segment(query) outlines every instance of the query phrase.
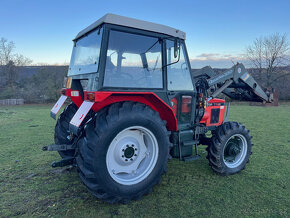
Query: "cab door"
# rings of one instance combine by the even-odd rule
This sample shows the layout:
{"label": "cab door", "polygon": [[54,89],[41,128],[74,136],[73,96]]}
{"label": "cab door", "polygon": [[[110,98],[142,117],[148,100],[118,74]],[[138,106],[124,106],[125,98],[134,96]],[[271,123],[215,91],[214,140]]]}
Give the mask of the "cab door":
{"label": "cab door", "polygon": [[195,88],[193,84],[190,65],[185,46],[183,42],[178,43],[178,47],[176,50],[176,43],[172,40],[166,40],[167,70],[166,68],[167,76],[167,94],[172,106],[174,112],[177,118],[178,124],[183,124],[190,123],[194,117],[192,117],[194,113],[192,113],[195,106],[195,97],[196,93]]}

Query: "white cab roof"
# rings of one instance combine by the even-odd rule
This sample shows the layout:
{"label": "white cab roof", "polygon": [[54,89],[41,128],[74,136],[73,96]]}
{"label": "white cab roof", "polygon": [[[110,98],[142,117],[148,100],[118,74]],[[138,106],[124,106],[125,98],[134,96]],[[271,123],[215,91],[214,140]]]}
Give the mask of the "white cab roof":
{"label": "white cab roof", "polygon": [[181,39],[185,39],[186,35],[185,32],[183,32],[177,29],[163,25],[149,22],[141,20],[130,18],[118,15],[112,14],[107,14],[101,18],[77,34],[77,35],[74,40],[75,40],[79,38],[90,31],[94,29],[103,23],[107,23],[112,24],[129,27],[135,28],[148,31],[165,34],[171,36],[176,37]]}

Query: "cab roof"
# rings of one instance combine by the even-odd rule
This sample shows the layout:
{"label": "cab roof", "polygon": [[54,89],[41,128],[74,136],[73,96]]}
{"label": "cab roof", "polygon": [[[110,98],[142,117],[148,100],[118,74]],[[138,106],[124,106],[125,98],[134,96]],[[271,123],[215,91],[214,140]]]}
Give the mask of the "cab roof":
{"label": "cab roof", "polygon": [[104,16],[83,30],[78,33],[74,40],[76,40],[92,30],[104,23],[113,24],[128,27],[144,30],[159,33],[164,34],[182,39],[185,39],[186,35],[185,32],[183,32],[177,29],[163,25],[145,21],[127,17],[122,16],[108,13]]}

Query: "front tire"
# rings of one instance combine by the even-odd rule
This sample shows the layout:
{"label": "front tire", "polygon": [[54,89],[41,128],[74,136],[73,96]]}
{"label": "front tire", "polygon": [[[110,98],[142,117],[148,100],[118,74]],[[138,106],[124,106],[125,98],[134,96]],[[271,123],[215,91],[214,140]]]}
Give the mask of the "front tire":
{"label": "front tire", "polygon": [[248,130],[242,124],[235,122],[226,122],[217,128],[213,133],[212,141],[210,145],[207,149],[208,153],[209,164],[214,171],[221,175],[229,175],[237,173],[244,169],[249,160],[251,153],[252,146],[251,137]]}
{"label": "front tire", "polygon": [[144,104],[128,102],[114,104],[98,113],[96,117],[87,123],[85,127],[85,136],[79,142],[79,153],[76,159],[80,177],[91,193],[98,198],[111,203],[115,203],[119,202],[126,203],[130,201],[139,199],[144,195],[152,192],[152,187],[160,182],[162,174],[166,172],[166,167],[169,154],[169,137],[164,121],[161,120],[158,113]]}

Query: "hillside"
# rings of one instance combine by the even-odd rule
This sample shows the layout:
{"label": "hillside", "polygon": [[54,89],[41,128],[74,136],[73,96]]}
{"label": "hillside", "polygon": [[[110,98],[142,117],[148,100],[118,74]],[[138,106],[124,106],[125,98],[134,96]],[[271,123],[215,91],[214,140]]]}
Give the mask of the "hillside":
{"label": "hillside", "polygon": [[[67,74],[68,66],[24,66],[20,67],[16,67],[18,78],[15,82],[19,85],[13,90],[7,90],[3,84],[1,86],[1,77],[0,80],[0,99],[11,98],[27,98],[26,102],[36,103],[38,101],[43,102],[50,101],[54,101],[58,98],[59,90],[62,86],[63,76]],[[273,83],[273,87],[280,91],[280,99],[289,100],[290,98],[290,75],[287,76],[278,80]],[[258,70],[251,68],[249,71],[262,87],[266,87],[266,80],[264,73],[261,77],[258,73]],[[290,67],[281,67],[279,71],[286,73],[290,73]],[[214,69],[215,72],[220,73],[227,69]],[[192,75],[193,74],[199,69],[192,69]],[[0,72],[3,68],[3,66],[0,66]],[[278,73],[275,77],[279,76]]]}

